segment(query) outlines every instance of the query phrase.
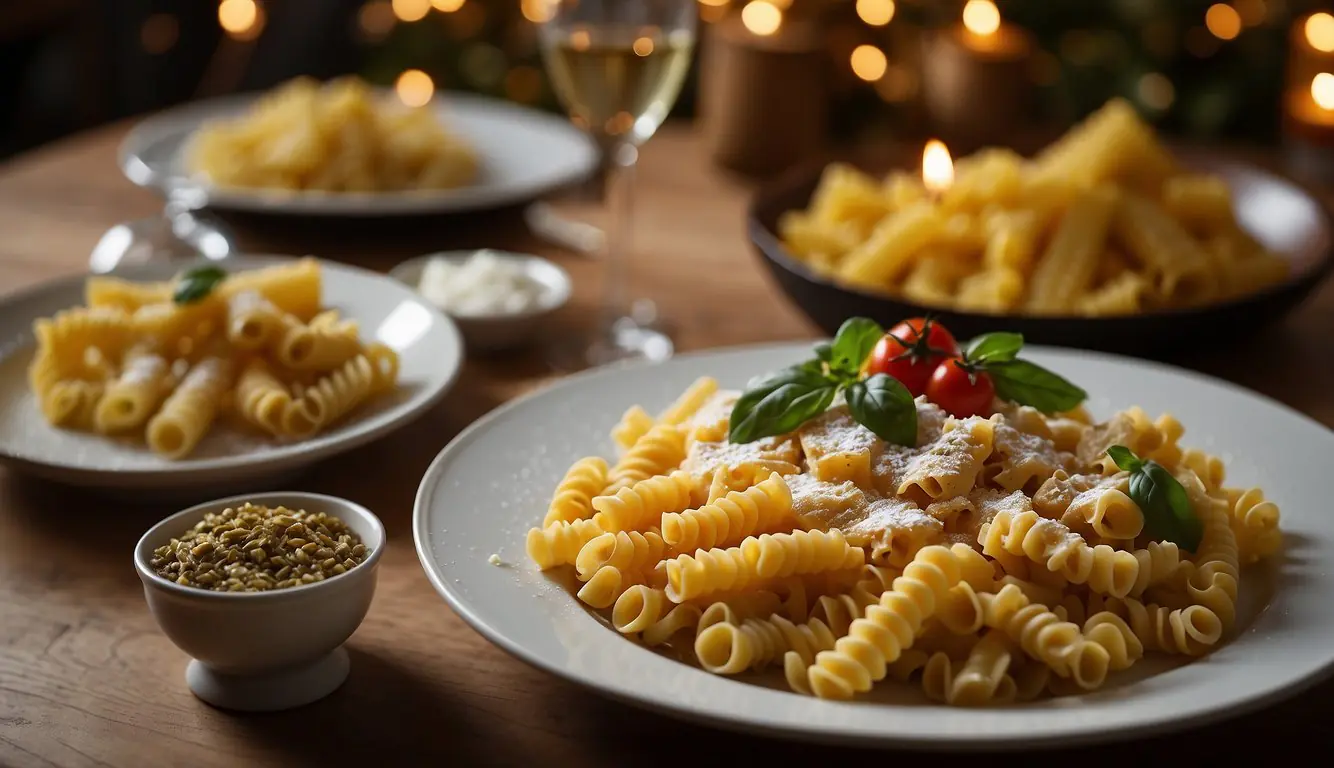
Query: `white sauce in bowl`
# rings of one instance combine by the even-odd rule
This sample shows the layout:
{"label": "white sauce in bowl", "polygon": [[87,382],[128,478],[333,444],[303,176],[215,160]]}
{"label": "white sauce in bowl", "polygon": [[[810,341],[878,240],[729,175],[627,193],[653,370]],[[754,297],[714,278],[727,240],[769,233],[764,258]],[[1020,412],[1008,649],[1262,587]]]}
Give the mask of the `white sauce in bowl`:
{"label": "white sauce in bowl", "polygon": [[529,274],[522,263],[502,258],[491,250],[481,250],[463,260],[439,258],[430,258],[423,267],[418,287],[422,296],[449,314],[463,316],[518,314],[529,311],[539,306],[544,285]]}

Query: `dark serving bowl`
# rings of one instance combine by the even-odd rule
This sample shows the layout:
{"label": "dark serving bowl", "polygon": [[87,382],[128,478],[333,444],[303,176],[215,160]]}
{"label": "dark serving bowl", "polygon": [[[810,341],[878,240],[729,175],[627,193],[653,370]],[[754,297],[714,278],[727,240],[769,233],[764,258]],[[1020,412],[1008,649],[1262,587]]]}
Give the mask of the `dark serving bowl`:
{"label": "dark serving bowl", "polygon": [[1176,154],[1188,169],[1222,175],[1231,187],[1240,225],[1266,247],[1291,262],[1288,279],[1255,293],[1211,305],[1122,316],[1028,316],[1016,314],[992,314],[924,306],[902,298],[839,285],[815,273],[783,247],[776,224],[782,212],[806,208],[825,166],[801,167],[753,196],[748,213],[748,231],[759,257],[790,299],[813,321],[832,336],[847,317],[867,316],[887,327],[903,319],[931,312],[962,339],[997,330],[1017,331],[1032,343],[1153,356],[1189,345],[1195,349],[1231,339],[1271,324],[1299,305],[1334,267],[1334,220],[1326,206],[1304,186],[1251,165],[1185,149]]}

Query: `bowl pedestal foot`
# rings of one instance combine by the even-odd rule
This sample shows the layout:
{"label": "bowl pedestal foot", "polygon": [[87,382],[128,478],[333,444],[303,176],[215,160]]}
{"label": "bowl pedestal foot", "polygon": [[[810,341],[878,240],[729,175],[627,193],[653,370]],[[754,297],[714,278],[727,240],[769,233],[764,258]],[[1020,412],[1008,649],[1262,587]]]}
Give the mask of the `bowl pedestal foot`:
{"label": "bowl pedestal foot", "polygon": [[268,712],[289,709],[312,703],[328,695],[341,686],[348,676],[350,664],[346,650],[341,646],[329,654],[310,664],[281,671],[252,676],[223,674],[210,669],[198,660],[191,659],[185,671],[186,684],[196,696],[205,702],[220,709],[253,712]]}

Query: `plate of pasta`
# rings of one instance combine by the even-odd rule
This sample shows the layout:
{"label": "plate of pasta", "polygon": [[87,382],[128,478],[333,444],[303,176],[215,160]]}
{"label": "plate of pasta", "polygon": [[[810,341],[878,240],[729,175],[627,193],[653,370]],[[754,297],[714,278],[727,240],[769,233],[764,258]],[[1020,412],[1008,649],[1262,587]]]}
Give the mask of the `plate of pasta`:
{"label": "plate of pasta", "polygon": [[0,459],[28,472],[69,483],[109,489],[184,491],[194,494],[253,488],[280,480],[322,458],[368,442],[411,420],[444,396],[462,364],[462,341],[451,321],[396,282],[364,270],[305,258],[246,256],[213,263],[140,265],[113,276],[83,276],[54,281],[0,302]]}
{"label": "plate of pasta", "polygon": [[1201,344],[1264,325],[1297,306],[1334,267],[1334,227],[1325,206],[1302,186],[1249,164],[1197,149],[1164,145],[1128,103],[1114,99],[1030,158],[1007,148],[986,148],[953,162],[946,147],[929,141],[919,171],[861,168],[843,161],[800,169],[754,196],[749,213],[749,233],[762,262],[790,299],[830,334],[851,313],[884,321],[931,310],[968,337],[996,329],[1018,330],[1037,343],[1135,353],[1171,350],[1184,343]]}
{"label": "plate of pasta", "polygon": [[[846,322],[831,342],[769,345],[692,353],[658,365],[630,365],[581,373],[511,402],[469,427],[442,451],[421,481],[414,512],[414,535],[422,567],[448,604],[486,638],[525,661],[611,697],[709,725],[822,742],[941,749],[1018,748],[1115,740],[1182,728],[1264,705],[1316,682],[1334,666],[1334,619],[1324,608],[1334,524],[1325,513],[1323,459],[1334,446],[1330,430],[1285,407],[1235,386],[1168,366],[1103,353],[1026,345],[1019,334],[998,332],[960,345],[939,325],[914,336],[861,318]],[[885,337],[905,342],[897,355],[880,352]]]}
{"label": "plate of pasta", "polygon": [[184,195],[215,208],[276,214],[366,216],[435,214],[489,208],[518,203],[584,178],[596,168],[596,151],[585,136],[561,118],[502,101],[465,93],[441,93],[424,106],[407,106],[391,92],[350,76],[323,82],[301,76],[258,94],[243,94],[183,105],[145,120],[133,129],[120,146],[121,169],[136,184]]}

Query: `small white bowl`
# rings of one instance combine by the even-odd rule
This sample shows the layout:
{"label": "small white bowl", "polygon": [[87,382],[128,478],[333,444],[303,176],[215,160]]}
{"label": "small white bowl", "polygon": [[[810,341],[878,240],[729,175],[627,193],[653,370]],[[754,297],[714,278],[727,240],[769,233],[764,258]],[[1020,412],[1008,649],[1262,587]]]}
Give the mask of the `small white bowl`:
{"label": "small white bowl", "polygon": [[[247,711],[274,711],[309,704],[336,690],[347,677],[350,662],[342,644],[358,628],[370,605],[376,586],[377,568],[387,540],[382,522],[366,508],[344,499],[312,493],[276,492],[229,497],[201,504],[168,517],[148,530],[136,545],[134,560],[150,611],[164,633],[192,658],[185,671],[188,686],[199,698],[219,708]],[[344,573],[312,584],[261,592],[218,592],[180,585],[157,574],[150,564],[155,549],[188,530],[208,513],[247,503],[330,514],[342,520],[371,552],[364,561]]]}
{"label": "small white bowl", "polygon": [[[518,263],[529,277],[542,286],[536,307],[521,313],[472,314],[456,314],[440,307],[459,328],[469,351],[493,352],[516,347],[533,340],[541,327],[543,320],[568,302],[572,291],[572,282],[567,272],[555,263],[537,256],[489,249],[499,259]],[[428,254],[402,262],[389,272],[390,276],[417,291],[426,263],[431,259],[438,258],[454,261],[463,261],[474,255],[477,251],[447,251]]]}

